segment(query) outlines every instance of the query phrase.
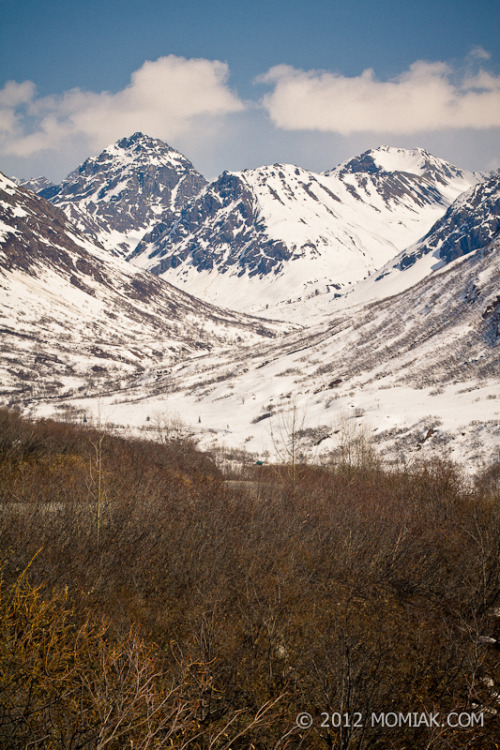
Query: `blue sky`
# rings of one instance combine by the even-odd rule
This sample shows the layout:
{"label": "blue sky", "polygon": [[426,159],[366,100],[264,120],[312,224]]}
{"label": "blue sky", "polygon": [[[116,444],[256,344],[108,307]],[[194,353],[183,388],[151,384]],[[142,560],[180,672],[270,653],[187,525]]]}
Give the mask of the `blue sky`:
{"label": "blue sky", "polygon": [[500,167],[500,2],[489,0],[456,0],[407,2],[352,0],[267,1],[181,0],[120,0],[0,0],[0,168],[7,173],[25,176],[43,173],[57,181],[88,155],[96,153],[109,143],[138,129],[161,138],[186,154],[207,177],[214,177],[224,169],[239,169],[277,161],[293,162],[314,170],[329,169],[344,159],[382,143],[401,146],[419,146],[470,170]]}

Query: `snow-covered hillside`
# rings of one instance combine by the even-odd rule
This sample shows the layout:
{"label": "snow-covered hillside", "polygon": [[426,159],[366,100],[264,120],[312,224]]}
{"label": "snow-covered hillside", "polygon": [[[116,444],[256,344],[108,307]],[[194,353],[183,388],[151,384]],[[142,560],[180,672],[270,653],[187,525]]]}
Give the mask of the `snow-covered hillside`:
{"label": "snow-covered hillside", "polygon": [[381,147],[345,163],[327,173],[318,174],[290,165],[276,165],[235,173],[226,172],[187,204],[172,227],[145,237],[128,259],[134,263],[207,300],[240,310],[287,316],[287,303],[314,297],[329,291],[341,295],[354,283],[373,273],[402,250],[425,234],[458,195],[477,182],[479,178],[431,156],[421,149],[410,150]]}
{"label": "snow-covered hillside", "polygon": [[[500,435],[500,238],[448,265],[400,295],[329,316],[320,324],[259,345],[180,362],[166,373],[148,372],[128,383],[127,390],[101,402],[101,408],[130,429],[145,429],[144,414],[166,417],[181,414],[204,445],[244,446],[260,456],[275,455],[276,443],[286,439],[294,409],[300,450],[306,455],[333,461],[342,439],[357,440],[360,435],[373,442],[386,460],[409,461],[430,451],[461,462],[467,470],[476,470],[485,462],[497,458]],[[95,402],[84,398],[75,403],[92,412]]]}
{"label": "snow-covered hillside", "polygon": [[0,361],[1,396],[4,401],[20,403],[39,398],[48,400],[69,393],[119,389],[122,377],[147,370],[154,364],[165,368],[180,359],[196,357],[213,349],[265,340],[284,328],[208,305],[97,247],[71,224],[63,212],[39,196],[17,185],[0,173],[0,338],[2,355]]}
{"label": "snow-covered hillside", "polygon": [[61,185],[43,189],[40,194],[64,210],[67,216],[92,240],[101,244],[114,254],[125,255],[133,249],[145,233],[160,223],[168,228],[181,207],[204,187],[206,181],[194,168],[188,159],[161,141],[139,133],[135,134],[107,147],[99,156],[89,158],[62,181]]}
{"label": "snow-covered hillside", "polygon": [[[454,260],[484,247],[491,241],[497,237],[500,229],[500,172],[494,172],[484,180],[460,195],[423,238],[408,247],[389,261],[373,276],[357,284],[341,302],[343,307],[366,303],[371,300],[387,298],[410,288]],[[325,311],[339,306],[339,301],[329,295],[316,306],[318,311]]]}

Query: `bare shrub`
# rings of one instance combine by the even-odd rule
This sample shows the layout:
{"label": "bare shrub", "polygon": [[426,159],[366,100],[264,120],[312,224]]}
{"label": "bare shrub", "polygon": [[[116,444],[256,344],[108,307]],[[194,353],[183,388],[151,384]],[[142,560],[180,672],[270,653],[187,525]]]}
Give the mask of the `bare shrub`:
{"label": "bare shrub", "polygon": [[[33,731],[46,731],[54,716],[66,733],[66,713],[82,731],[95,732],[87,746],[126,746],[103,725],[119,716],[137,747],[162,720],[163,728],[153,739],[159,745],[165,735],[172,748],[256,750],[343,748],[347,750],[423,747],[478,750],[493,746],[498,732],[494,713],[482,726],[433,735],[424,727],[384,728],[369,726],[321,726],[321,712],[371,715],[371,711],[434,712],[497,710],[494,686],[500,682],[496,646],[500,638],[500,621],[494,614],[500,605],[500,519],[494,472],[470,487],[452,463],[422,461],[388,471],[382,468],[353,418],[339,435],[337,459],[322,466],[303,463],[299,458],[300,430],[283,463],[246,466],[245,481],[225,482],[215,463],[186,439],[128,440],[94,430],[48,422],[30,423],[0,411],[4,432],[0,444],[0,542],[5,559],[2,608],[15,588],[32,597],[24,609],[41,622],[40,609],[48,614],[30,643],[42,644],[31,652],[23,646],[18,679],[13,642],[25,638],[20,624],[11,629],[12,609],[1,631],[9,645],[0,652],[0,667],[10,719],[20,732],[25,711]],[[37,693],[20,687],[30,670],[48,691],[36,654],[49,654],[44,663],[67,665],[68,643],[86,645],[97,674],[82,669],[82,675],[60,690],[61,709],[32,711]],[[144,694],[132,686],[145,678],[161,687],[161,696],[148,697],[157,708],[165,695],[169,702],[155,714],[147,714]],[[98,536],[96,532],[96,465],[100,465],[103,503]],[[72,714],[77,695],[85,698],[90,725]],[[315,719],[312,731],[294,724],[299,711],[309,711]],[[135,704],[151,719],[149,724],[133,725]],[[30,591],[18,577],[36,552],[30,570]],[[54,739],[51,747],[73,747],[70,740]],[[44,651],[42,631],[48,634],[51,651]]]}

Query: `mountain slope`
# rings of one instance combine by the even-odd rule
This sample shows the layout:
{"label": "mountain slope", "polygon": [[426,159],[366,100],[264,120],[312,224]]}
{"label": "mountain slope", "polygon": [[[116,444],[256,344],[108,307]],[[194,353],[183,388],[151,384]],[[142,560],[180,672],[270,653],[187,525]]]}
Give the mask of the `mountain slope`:
{"label": "mountain slope", "polygon": [[194,168],[189,160],[160,140],[151,138],[140,133],[135,134],[107,147],[99,156],[89,158],[68,176],[60,185],[43,189],[39,194],[64,210],[67,216],[94,241],[99,243],[115,254],[128,254],[145,234],[161,221],[165,227],[169,226],[184,203],[199,192],[207,182]]}
{"label": "mountain slope", "polygon": [[357,285],[347,299],[350,304],[371,299],[382,299],[410,288],[429,275],[455,260],[484,247],[497,236],[500,229],[500,173],[496,172],[458,197],[422,239],[411,245],[382,267],[375,278],[368,279]]}
{"label": "mountain slope", "polygon": [[98,380],[103,388],[113,389],[124,375],[143,372],[154,364],[166,366],[180,359],[245,341],[255,343],[273,334],[279,326],[267,327],[264,322],[212,307],[174,288],[166,282],[133,267],[93,244],[71,224],[64,213],[50,203],[0,174],[0,336],[2,351],[0,368],[3,398],[44,398],[93,386]]}
{"label": "mountain slope", "polygon": [[[390,237],[394,247],[435,215],[438,221],[416,236],[421,238],[341,297],[321,296],[331,310],[310,327],[283,335],[285,327],[211,307],[90,243],[57,208],[2,177],[0,200],[0,282],[2,306],[1,336],[3,397],[23,406],[38,404],[41,415],[70,404],[130,429],[143,429],[148,414],[179,413],[206,446],[217,440],[259,452],[272,451],[295,407],[305,419],[298,439],[305,453],[335,454],[343,428],[372,436],[387,458],[409,458],[430,448],[474,465],[495,453],[500,435],[499,361],[500,313],[498,211],[498,174],[463,193],[460,187],[478,180],[421,152],[379,148],[320,176],[292,167],[268,167],[237,174],[226,173],[184,207],[169,234],[183,236],[178,259],[173,254],[168,268],[182,271],[226,299],[250,291],[255,305],[264,304],[267,292],[290,290],[311,278],[302,275],[318,261],[328,274],[328,252],[318,245],[303,247],[313,233],[318,244],[325,218],[340,246],[337,271],[368,273],[368,241],[373,264],[380,263]],[[158,256],[137,253],[136,260],[146,265],[170,259],[158,244]],[[303,242],[295,260],[286,254]],[[343,280],[334,294],[343,293],[350,285]],[[199,229],[189,232],[188,215]],[[324,244],[328,251],[335,248],[332,238]],[[454,193],[461,194],[446,211]]]}
{"label": "mountain slope", "polygon": [[333,289],[342,294],[349,285],[367,276],[425,233],[442,214],[453,199],[479,179],[418,149],[413,151],[383,147],[350,161],[325,174],[317,174],[289,165],[276,165],[235,173],[226,172],[206,188],[181,211],[179,218],[172,227],[146,236],[129,257],[130,261],[205,299],[246,311],[262,311],[268,306],[276,314],[286,315],[286,304]]}
{"label": "mountain slope", "polygon": [[417,245],[405,250],[397,260],[395,267],[401,270],[411,267],[423,256],[432,253],[434,258],[443,265],[484,246],[495,237],[500,228],[500,173],[496,173],[492,176],[463,194],[451,205],[441,220],[436,223]]}
{"label": "mountain slope", "polygon": [[398,296],[341,311],[324,319],[322,323],[261,345],[258,349],[242,347],[216,357],[205,355],[196,362],[182,362],[163,375],[147,374],[127,390],[126,412],[120,404],[120,394],[115,394],[113,409],[125,425],[140,427],[143,409],[154,410],[168,390],[170,408],[194,423],[198,418],[211,429],[198,428],[198,437],[208,446],[216,435],[226,444],[241,445],[262,455],[267,449],[272,455],[297,409],[295,424],[302,426],[297,439],[304,454],[335,453],[346,430],[353,440],[362,434],[375,441],[386,459],[405,460],[431,449],[476,470],[482,461],[496,458],[500,436],[500,285],[500,237],[484,247],[453,261]]}

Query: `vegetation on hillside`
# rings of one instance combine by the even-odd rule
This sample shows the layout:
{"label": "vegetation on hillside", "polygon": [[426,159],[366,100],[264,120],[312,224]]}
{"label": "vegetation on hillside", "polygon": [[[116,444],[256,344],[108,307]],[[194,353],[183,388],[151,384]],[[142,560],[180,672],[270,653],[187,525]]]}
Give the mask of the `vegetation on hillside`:
{"label": "vegetation on hillside", "polygon": [[9,410],[0,410],[0,550],[2,565],[0,600],[0,748],[32,748],[52,750],[150,748],[206,750],[387,749],[476,750],[499,746],[500,516],[498,469],[493,468],[471,487],[450,463],[423,463],[391,471],[384,470],[369,451],[345,451],[333,466],[254,466],[250,482],[227,481],[210,456],[199,452],[190,441],[168,436],[161,441],[129,440],[88,427],[47,421],[28,422]]}

